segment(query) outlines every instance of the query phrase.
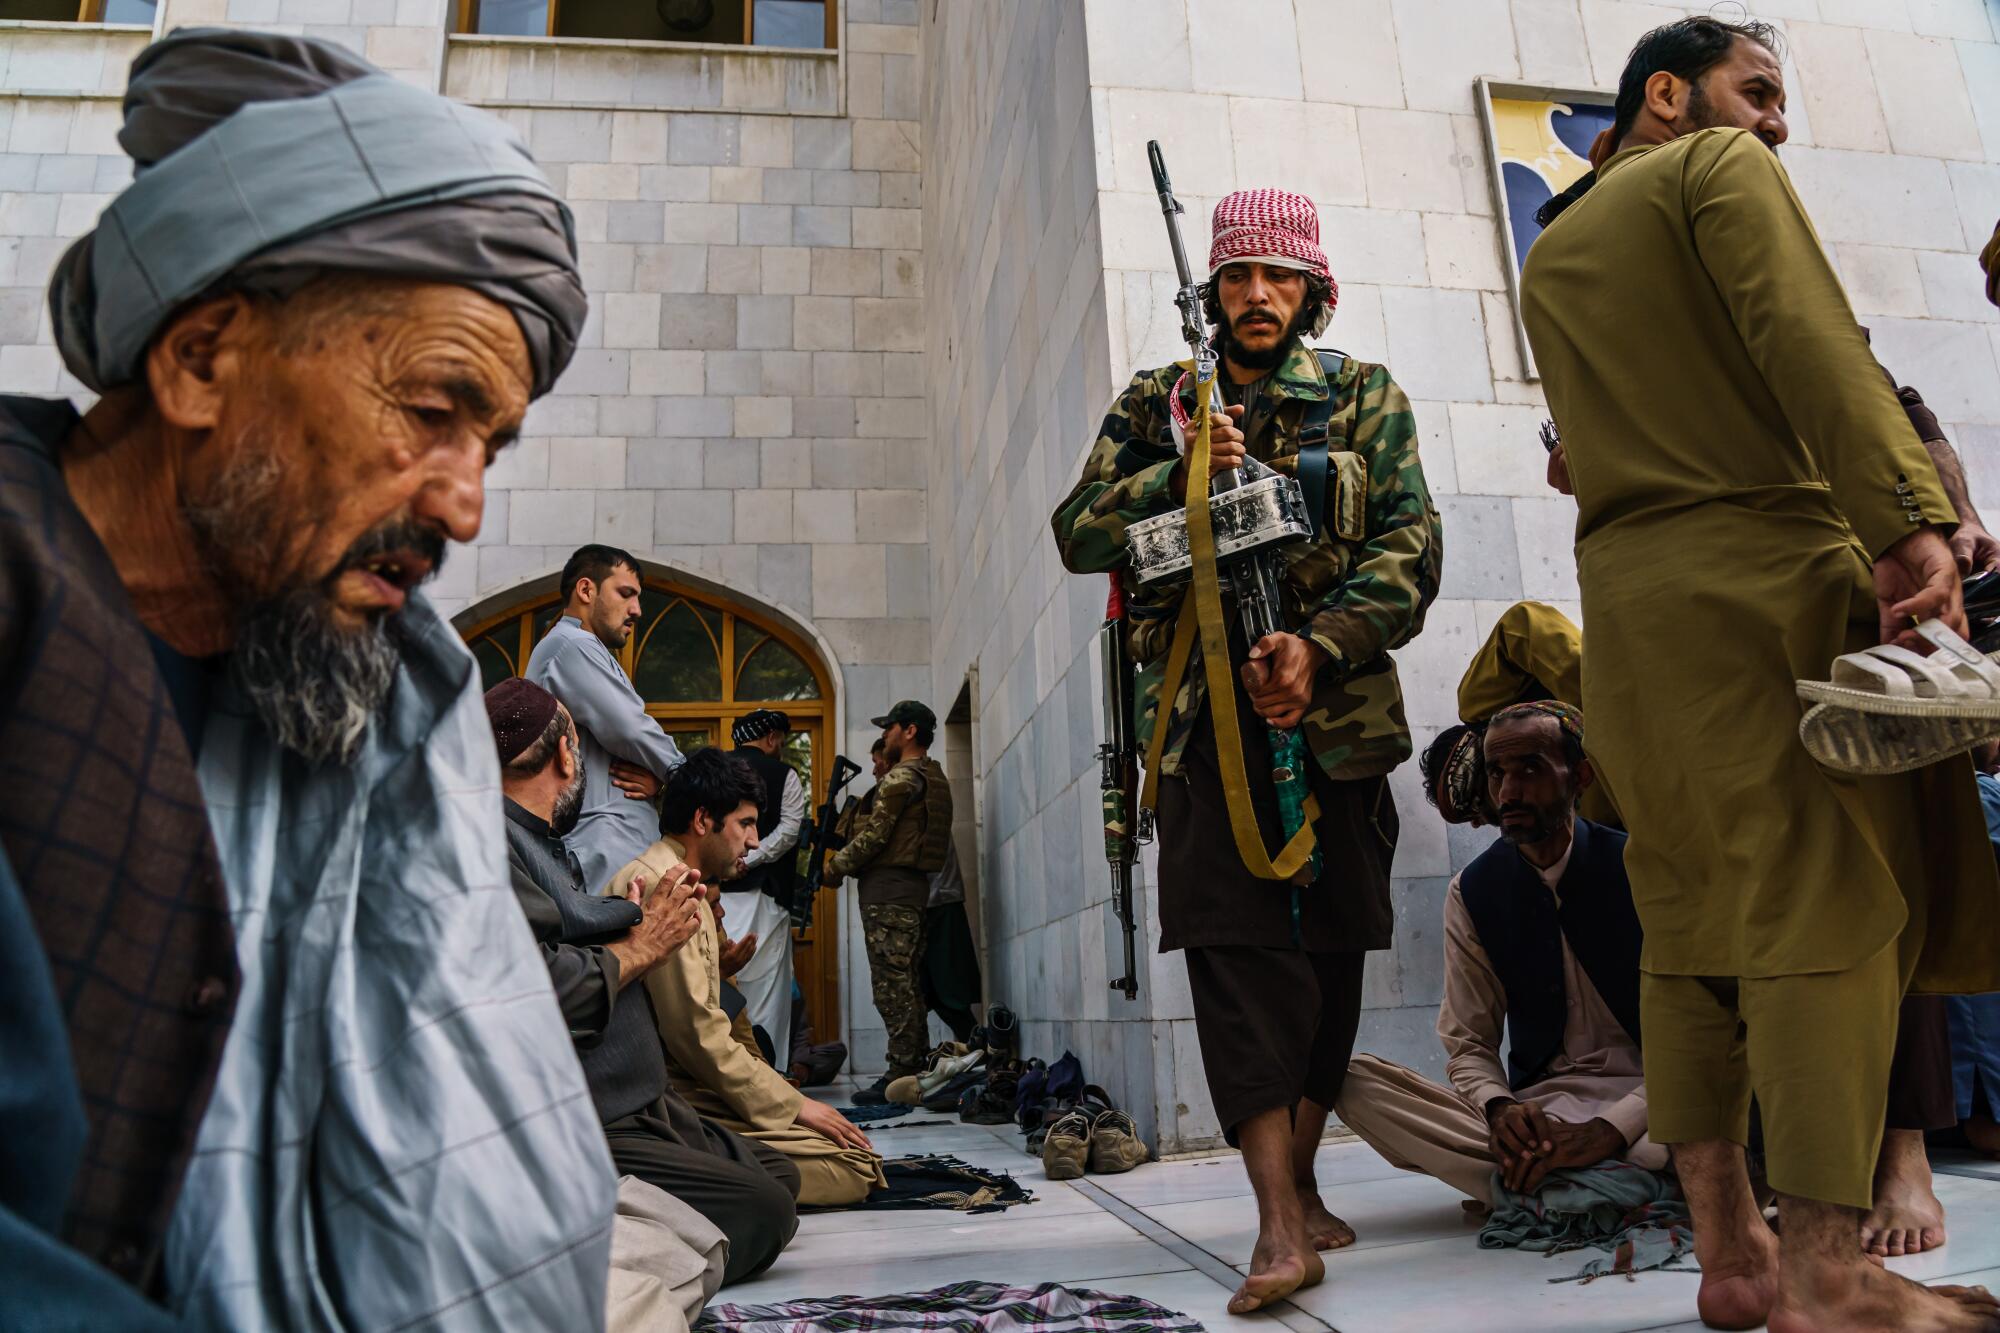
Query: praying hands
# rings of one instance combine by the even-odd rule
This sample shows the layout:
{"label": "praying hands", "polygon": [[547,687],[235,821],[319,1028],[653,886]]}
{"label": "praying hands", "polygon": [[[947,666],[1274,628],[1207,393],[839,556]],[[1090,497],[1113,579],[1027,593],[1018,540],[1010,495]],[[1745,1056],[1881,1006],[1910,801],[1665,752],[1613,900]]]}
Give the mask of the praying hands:
{"label": "praying hands", "polygon": [[1536,1191],[1551,1170],[1585,1166],[1621,1155],[1627,1146],[1621,1133],[1601,1117],[1578,1125],[1561,1120],[1533,1104],[1501,1100],[1489,1107],[1490,1147],[1501,1166],[1502,1179],[1508,1188],[1522,1194]]}

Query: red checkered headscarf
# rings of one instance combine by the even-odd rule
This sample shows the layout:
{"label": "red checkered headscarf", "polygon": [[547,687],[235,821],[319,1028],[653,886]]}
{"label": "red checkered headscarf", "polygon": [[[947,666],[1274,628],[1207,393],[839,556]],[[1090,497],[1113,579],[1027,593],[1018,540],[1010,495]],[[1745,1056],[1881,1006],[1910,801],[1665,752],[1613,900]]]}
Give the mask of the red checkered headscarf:
{"label": "red checkered headscarf", "polygon": [[1320,243],[1318,216],[1312,201],[1304,195],[1277,189],[1258,189],[1234,192],[1217,203],[1212,218],[1212,240],[1209,260],[1211,281],[1225,264],[1240,262],[1255,262],[1305,271],[1326,280],[1330,291],[1317,327],[1309,331],[1316,337],[1331,318],[1339,293]]}

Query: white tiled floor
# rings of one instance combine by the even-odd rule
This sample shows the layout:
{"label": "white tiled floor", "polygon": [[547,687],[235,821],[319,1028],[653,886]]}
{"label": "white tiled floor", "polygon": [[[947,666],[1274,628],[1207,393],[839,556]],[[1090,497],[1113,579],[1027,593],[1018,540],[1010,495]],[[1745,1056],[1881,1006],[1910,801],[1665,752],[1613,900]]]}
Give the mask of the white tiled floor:
{"label": "white tiled floor", "polygon": [[[1148,1165],[1125,1175],[1050,1183],[1013,1128],[964,1126],[953,1122],[877,1132],[878,1147],[892,1155],[939,1150],[1015,1176],[1038,1200],[999,1214],[963,1217],[935,1212],[836,1213],[807,1216],[792,1247],[764,1277],[729,1289],[719,1300],[749,1304],[814,1296],[888,1294],[978,1278],[1029,1284],[1051,1281],[1136,1295],[1192,1316],[1212,1330],[1374,1333],[1460,1329],[1620,1333],[1698,1330],[1693,1308],[1696,1278],[1687,1274],[1655,1273],[1583,1284],[1548,1281],[1575,1271],[1583,1258],[1480,1250],[1452,1189],[1396,1170],[1358,1142],[1328,1145],[1319,1155],[1319,1176],[1328,1205],[1360,1233],[1356,1247],[1327,1256],[1327,1281],[1271,1316],[1232,1317],[1223,1308],[1255,1238],[1254,1204],[1239,1158],[1226,1156]],[[1950,1244],[1941,1252],[1892,1262],[1892,1267],[1920,1280],[2000,1281],[2000,1163],[1939,1157],[1938,1190],[1949,1212]]]}

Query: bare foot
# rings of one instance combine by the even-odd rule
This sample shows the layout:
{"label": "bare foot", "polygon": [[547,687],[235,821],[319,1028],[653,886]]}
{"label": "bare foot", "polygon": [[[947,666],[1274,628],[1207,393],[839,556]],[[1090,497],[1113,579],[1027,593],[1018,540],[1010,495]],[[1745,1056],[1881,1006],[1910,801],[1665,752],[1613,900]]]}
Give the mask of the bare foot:
{"label": "bare foot", "polygon": [[1872,1265],[1850,1264],[1836,1270],[1820,1269],[1817,1282],[1808,1286],[1788,1278],[1769,1319],[1769,1333],[1879,1333],[1882,1329],[1903,1333],[1947,1333],[2000,1330],[2000,1302],[1983,1287],[1927,1287]]}
{"label": "bare foot", "polygon": [[1890,1130],[1885,1133],[1874,1185],[1875,1207],[1861,1219],[1860,1238],[1861,1246],[1868,1254],[1891,1257],[1916,1254],[1942,1247],[1946,1242],[1944,1209],[1934,1193],[1932,1175],[1920,1130]]}
{"label": "bare foot", "polygon": [[1702,1322],[1710,1328],[1730,1330],[1755,1329],[1770,1317],[1779,1294],[1779,1241],[1765,1226],[1731,1243],[1721,1254],[1705,1254],[1700,1231],[1696,1230],[1697,1256],[1703,1268],[1697,1298],[1697,1310]]}
{"label": "bare foot", "polygon": [[1301,1187],[1299,1193],[1307,1235],[1316,1251],[1330,1251],[1350,1246],[1356,1241],[1356,1234],[1351,1226],[1329,1211],[1317,1191],[1306,1187]]}
{"label": "bare foot", "polygon": [[1324,1279],[1324,1265],[1306,1237],[1276,1237],[1260,1234],[1251,1262],[1249,1275],[1230,1300],[1227,1308],[1231,1314],[1248,1314],[1283,1299],[1301,1288],[1315,1285]]}

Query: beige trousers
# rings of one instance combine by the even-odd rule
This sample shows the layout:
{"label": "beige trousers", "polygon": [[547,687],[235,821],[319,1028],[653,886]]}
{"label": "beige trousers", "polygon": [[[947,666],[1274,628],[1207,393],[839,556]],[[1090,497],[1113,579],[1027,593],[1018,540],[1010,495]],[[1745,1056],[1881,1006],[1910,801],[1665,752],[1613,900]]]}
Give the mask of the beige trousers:
{"label": "beige trousers", "polygon": [[[1367,1054],[1354,1056],[1334,1110],[1339,1120],[1395,1167],[1436,1177],[1474,1199],[1492,1205],[1491,1180],[1497,1164],[1489,1149],[1488,1128],[1483,1114],[1451,1087],[1440,1085],[1406,1068]],[[1667,1166],[1667,1153],[1643,1136],[1627,1150],[1626,1159],[1653,1171]],[[1530,1089],[1522,1101],[1539,1102]]]}
{"label": "beige trousers", "polygon": [[622,1176],[619,1183],[612,1238],[607,1309],[607,1333],[686,1333],[722,1282],[728,1246],[726,1238],[713,1224],[682,1201],[635,1177]]}

